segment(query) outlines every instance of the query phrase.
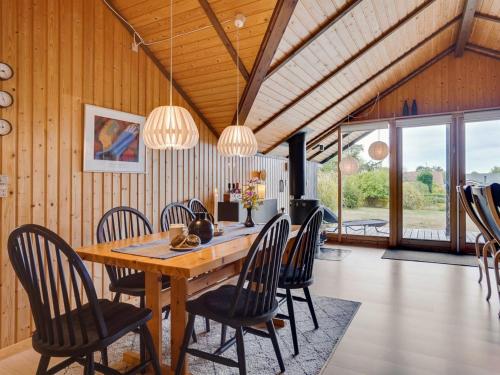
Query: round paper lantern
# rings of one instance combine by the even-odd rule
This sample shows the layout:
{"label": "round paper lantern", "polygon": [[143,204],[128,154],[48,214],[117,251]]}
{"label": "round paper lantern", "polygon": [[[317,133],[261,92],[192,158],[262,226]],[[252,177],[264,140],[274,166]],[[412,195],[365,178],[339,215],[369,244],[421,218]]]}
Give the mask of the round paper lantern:
{"label": "round paper lantern", "polygon": [[257,153],[258,147],[257,141],[251,129],[243,125],[230,125],[224,129],[218,141],[217,148],[221,155],[228,157],[234,156],[245,157],[253,156]]}
{"label": "round paper lantern", "polygon": [[381,141],[375,141],[369,146],[368,153],[370,157],[374,160],[382,160],[386,158],[389,152],[388,146],[385,142]]}
{"label": "round paper lantern", "polygon": [[199,139],[199,134],[195,123],[191,115],[187,109],[177,106],[161,106],[156,108],[151,112],[146,121],[143,132],[144,143],[148,148],[161,150],[168,149],[188,149],[194,147],[197,143]]}
{"label": "round paper lantern", "polygon": [[359,164],[357,160],[355,158],[350,155],[349,155],[341,159],[339,166],[339,167],[341,171],[344,175],[351,175],[356,173],[359,169]]}

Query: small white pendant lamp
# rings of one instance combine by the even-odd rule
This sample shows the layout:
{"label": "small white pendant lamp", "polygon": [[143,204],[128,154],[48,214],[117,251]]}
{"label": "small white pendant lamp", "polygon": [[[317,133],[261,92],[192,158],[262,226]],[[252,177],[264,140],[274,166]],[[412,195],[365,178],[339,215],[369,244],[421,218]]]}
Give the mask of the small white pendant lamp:
{"label": "small white pendant lamp", "polygon": [[[388,155],[389,153],[389,149],[388,145],[384,142],[380,140],[380,129],[378,129],[377,132],[378,136],[378,140],[374,142],[369,146],[368,153],[371,158],[378,161],[385,159]],[[379,102],[380,104],[379,98],[379,94],[377,94],[377,103],[378,119],[380,119]]]}
{"label": "small white pendant lamp", "polygon": [[160,106],[153,109],[146,120],[143,132],[144,143],[148,148],[161,150],[168,149],[180,150],[192,148],[198,143],[199,137],[199,133],[196,125],[191,115],[188,110],[182,107],[172,105],[173,90],[172,86],[173,76],[173,2],[170,0],[170,98],[170,102],[168,106]]}
{"label": "small white pendant lamp", "polygon": [[388,145],[384,142],[379,140],[374,142],[369,146],[368,152],[369,156],[374,160],[380,161],[386,158],[389,152]]}
{"label": "small white pendant lamp", "polygon": [[245,18],[242,14],[237,15],[235,20],[237,43],[237,62],[236,66],[237,86],[237,103],[236,125],[230,125],[224,129],[218,141],[217,148],[219,152],[222,156],[230,157],[234,156],[245,157],[254,156],[258,150],[258,145],[255,136],[249,127],[239,124],[239,60],[239,29],[243,27],[245,22]]}
{"label": "small white pendant lamp", "polygon": [[357,160],[352,156],[348,155],[340,161],[339,166],[340,169],[343,175],[352,175],[356,173],[359,169],[359,164]]}
{"label": "small white pendant lamp", "polygon": [[[348,154],[344,158],[343,155],[339,164],[339,168],[342,174],[348,176],[348,175],[352,175],[357,173],[359,169],[359,164],[358,160],[351,155],[350,150],[349,150],[351,145],[350,145],[348,139],[347,142],[347,146]],[[348,116],[348,124],[349,122],[349,114]],[[349,138],[349,135],[346,137]]]}

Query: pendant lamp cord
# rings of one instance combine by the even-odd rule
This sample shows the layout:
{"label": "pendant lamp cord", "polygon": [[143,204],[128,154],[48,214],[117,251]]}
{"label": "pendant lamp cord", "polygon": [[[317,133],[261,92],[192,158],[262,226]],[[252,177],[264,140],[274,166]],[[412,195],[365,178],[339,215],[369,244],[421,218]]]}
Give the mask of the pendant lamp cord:
{"label": "pendant lamp cord", "polygon": [[239,74],[239,65],[240,61],[239,54],[239,31],[240,27],[236,26],[236,30],[237,48],[237,54],[236,58],[237,62],[236,67],[236,72],[237,90],[236,105],[237,103],[236,114],[236,124],[238,127],[239,123],[239,99],[240,101],[239,92],[240,79]]}
{"label": "pendant lamp cord", "polygon": [[[377,96],[377,119],[380,120],[380,105],[379,94],[380,94],[378,91]],[[376,140],[380,141],[380,128],[378,128],[377,137],[378,139]]]}
{"label": "pendant lamp cord", "polygon": [[173,0],[170,0],[170,86],[170,106],[172,106],[173,98],[173,83],[172,85],[173,79]]}

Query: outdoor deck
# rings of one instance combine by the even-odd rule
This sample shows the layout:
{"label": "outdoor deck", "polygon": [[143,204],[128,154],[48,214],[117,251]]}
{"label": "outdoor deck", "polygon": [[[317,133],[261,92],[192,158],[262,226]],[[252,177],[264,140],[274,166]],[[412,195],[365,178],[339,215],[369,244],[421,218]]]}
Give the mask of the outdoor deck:
{"label": "outdoor deck", "polygon": [[[425,229],[421,228],[419,229],[409,228],[404,230],[403,238],[408,239],[426,240],[443,241],[448,241],[450,236],[447,236],[445,230]],[[344,229],[344,233],[347,234],[361,235],[374,236],[387,237],[389,233],[389,226],[385,226],[380,228],[366,227],[366,233],[362,226],[358,230],[354,230],[350,228]],[[467,243],[474,243],[478,232],[468,231],[467,234]],[[336,230],[328,230],[332,233],[336,233]]]}

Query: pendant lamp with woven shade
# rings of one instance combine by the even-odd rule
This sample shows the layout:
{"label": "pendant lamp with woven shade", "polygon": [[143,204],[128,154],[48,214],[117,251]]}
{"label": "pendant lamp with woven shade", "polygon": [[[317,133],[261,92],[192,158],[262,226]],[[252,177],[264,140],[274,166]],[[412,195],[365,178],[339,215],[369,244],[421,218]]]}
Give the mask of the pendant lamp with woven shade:
{"label": "pendant lamp with woven shade", "polygon": [[[234,156],[245,157],[254,156],[258,150],[258,145],[255,136],[249,127],[239,124],[239,56],[237,60],[236,72],[237,76],[237,106],[236,125],[230,125],[224,129],[218,141],[217,148],[222,156],[230,157]],[[243,15],[237,15],[235,20],[237,43],[237,56],[239,52],[239,29],[244,26],[245,18]]]}
{"label": "pendant lamp with woven shade", "polygon": [[161,150],[168,149],[180,150],[192,148],[198,143],[199,137],[199,133],[196,125],[191,115],[187,109],[172,104],[173,90],[172,86],[173,78],[173,15],[173,2],[170,0],[170,102],[168,106],[160,106],[153,109],[146,120],[143,133],[144,143],[148,148]]}

